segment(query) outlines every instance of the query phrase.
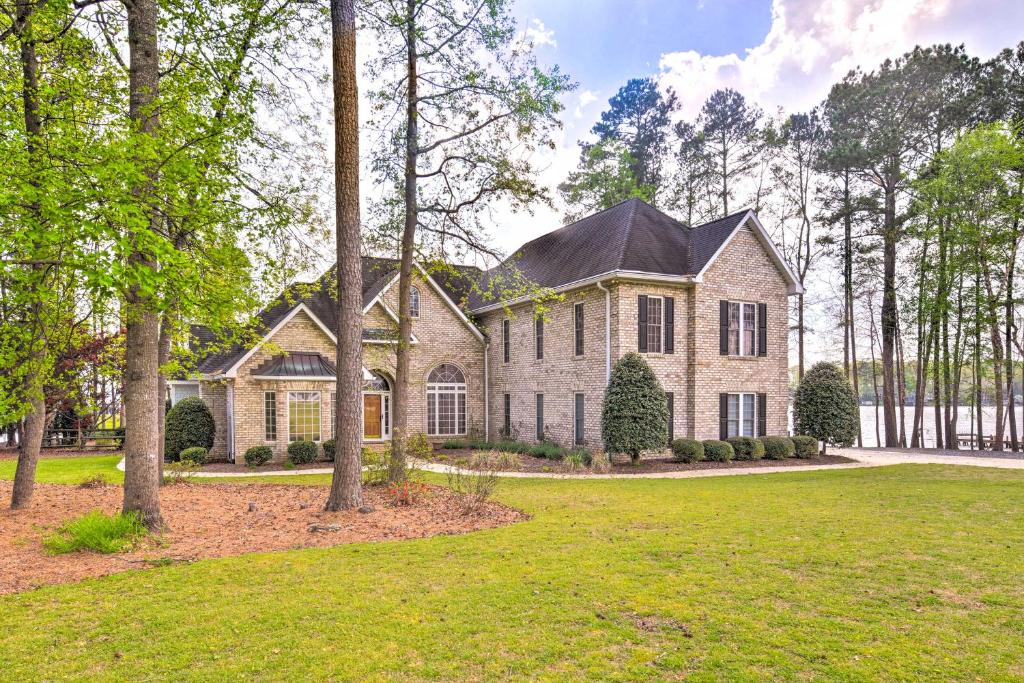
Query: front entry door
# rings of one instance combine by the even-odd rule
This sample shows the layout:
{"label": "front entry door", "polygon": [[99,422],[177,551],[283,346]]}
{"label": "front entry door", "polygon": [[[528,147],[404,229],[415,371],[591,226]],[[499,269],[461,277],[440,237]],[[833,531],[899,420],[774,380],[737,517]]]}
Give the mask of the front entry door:
{"label": "front entry door", "polygon": [[375,395],[371,394],[363,396],[363,401],[364,439],[378,439],[382,438],[381,421],[382,399],[381,395]]}

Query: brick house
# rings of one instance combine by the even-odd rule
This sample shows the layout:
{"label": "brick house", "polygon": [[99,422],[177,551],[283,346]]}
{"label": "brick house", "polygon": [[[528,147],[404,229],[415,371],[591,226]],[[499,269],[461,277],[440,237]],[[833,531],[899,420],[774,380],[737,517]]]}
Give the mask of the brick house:
{"label": "brick house", "polygon": [[[626,352],[639,352],[647,359],[669,396],[671,437],[717,438],[728,435],[785,434],[788,425],[788,298],[802,289],[753,211],[743,211],[701,226],[687,227],[640,200],[630,200],[534,239],[490,272],[464,266],[433,275],[418,267],[412,295],[413,324],[410,427],[438,440],[457,435],[501,436],[600,447],[602,399],[612,365]],[[201,357],[195,378],[171,383],[172,402],[197,393],[211,406],[218,428],[212,456],[233,459],[252,445],[270,445],[281,459],[291,439],[322,441],[333,436],[334,311],[329,272],[315,286],[296,285],[258,315],[261,342],[248,348],[238,345],[202,356],[202,348],[212,342],[205,330],[194,331]],[[368,444],[389,440],[397,305],[397,261],[366,257],[363,262],[364,342],[363,433]],[[500,283],[519,276],[555,295],[538,318],[533,299],[503,297]]]}

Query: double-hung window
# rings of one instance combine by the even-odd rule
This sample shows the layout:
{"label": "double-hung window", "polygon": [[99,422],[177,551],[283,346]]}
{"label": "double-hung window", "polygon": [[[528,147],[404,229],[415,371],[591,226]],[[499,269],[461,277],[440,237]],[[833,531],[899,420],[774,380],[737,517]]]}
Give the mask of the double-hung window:
{"label": "double-hung window", "polygon": [[647,297],[647,351],[651,353],[662,353],[663,299],[660,297]]}
{"label": "double-hung window", "polygon": [[757,307],[755,303],[735,302],[731,301],[727,303],[728,339],[728,355],[739,356],[754,356],[758,354],[757,346],[758,342],[757,327]]}
{"label": "double-hung window", "polygon": [[745,436],[757,436],[756,422],[757,418],[756,409],[756,394],[750,393],[740,393],[738,394],[728,394],[727,401],[727,411],[726,420],[727,426],[726,437]]}
{"label": "double-hung window", "polygon": [[637,315],[638,329],[637,345],[639,353],[670,354],[674,353],[674,297],[660,296],[638,295]]}
{"label": "double-hung window", "polygon": [[584,355],[584,303],[576,303],[574,306],[574,352],[575,356],[580,356]]}

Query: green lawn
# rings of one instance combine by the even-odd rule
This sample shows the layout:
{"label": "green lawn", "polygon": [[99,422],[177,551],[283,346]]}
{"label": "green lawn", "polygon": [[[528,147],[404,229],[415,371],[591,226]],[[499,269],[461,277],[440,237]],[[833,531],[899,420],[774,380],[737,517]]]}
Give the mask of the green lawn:
{"label": "green lawn", "polygon": [[[561,481],[507,480],[498,497],[535,515],[528,523],[461,536],[265,554],[160,568],[0,597],[0,679],[358,679],[677,679],[1007,680],[1024,678],[1024,473],[962,467],[904,466],[887,468],[678,480]],[[53,479],[60,468],[52,460],[40,477]],[[326,482],[326,477],[288,478],[287,483]]]}

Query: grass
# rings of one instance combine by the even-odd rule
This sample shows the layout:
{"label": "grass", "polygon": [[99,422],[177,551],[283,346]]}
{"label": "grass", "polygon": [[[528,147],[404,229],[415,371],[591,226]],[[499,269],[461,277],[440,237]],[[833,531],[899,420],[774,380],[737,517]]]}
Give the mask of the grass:
{"label": "grass", "polygon": [[[46,483],[79,484],[91,477],[101,476],[111,483],[118,484],[123,483],[123,473],[115,467],[123,456],[119,453],[113,455],[85,456],[70,458],[41,458],[37,465],[37,481]],[[0,479],[13,480],[17,463],[16,459],[0,460]]]}
{"label": "grass", "polygon": [[43,547],[52,554],[62,554],[86,550],[102,553],[117,553],[128,549],[136,540],[145,535],[147,531],[138,513],[123,513],[107,515],[97,510],[88,513],[60,527],[56,533],[43,540]]}
{"label": "grass", "polygon": [[[696,680],[1020,680],[1024,672],[1024,472],[933,465],[674,480],[503,480],[498,498],[529,511],[534,519],[514,526],[459,536],[252,555],[134,572],[0,597],[1,680],[67,679],[114,680],[142,676],[148,679],[357,680],[689,679]],[[278,483],[327,483],[326,476],[306,475],[272,480]]]}

